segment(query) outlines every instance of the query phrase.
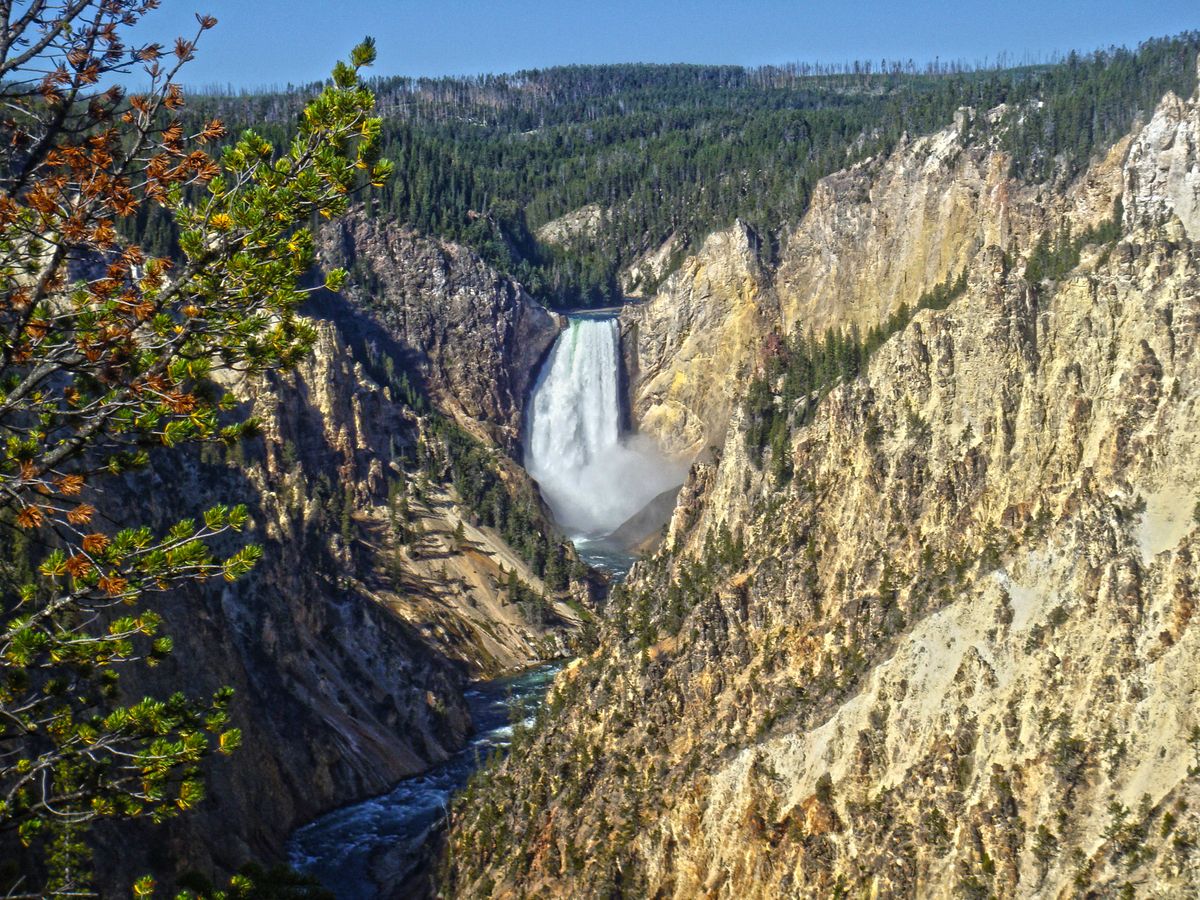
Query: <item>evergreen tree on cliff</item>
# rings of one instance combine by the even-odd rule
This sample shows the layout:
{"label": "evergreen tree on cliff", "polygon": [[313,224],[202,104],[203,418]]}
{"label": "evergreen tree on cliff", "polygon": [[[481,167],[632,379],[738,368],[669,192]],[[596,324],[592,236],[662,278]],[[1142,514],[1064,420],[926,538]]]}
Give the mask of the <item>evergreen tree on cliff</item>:
{"label": "evergreen tree on cliff", "polygon": [[[188,442],[237,442],[254,423],[231,421],[231,399],[215,388],[214,374],[287,368],[301,358],[314,338],[311,326],[294,312],[304,293],[296,284],[313,262],[312,239],[303,222],[340,214],[360,186],[384,182],[391,166],[380,158],[373,97],[357,73],[375,58],[369,39],[334,69],[332,82],[305,107],[292,145],[281,153],[251,131],[230,142],[218,120],[187,127],[177,75],[215,19],[199,15],[196,35],[168,47],[126,45],[126,34],[158,0],[3,0],[0,4],[0,522],[7,548],[0,572],[0,888],[5,897],[90,896],[86,833],[95,821],[170,816],[201,801],[205,759],[235,750],[240,737],[229,721],[230,691],[203,700],[180,693],[131,701],[119,688],[120,671],[132,665],[153,665],[172,649],[155,610],[183,583],[238,578],[253,566],[261,551],[231,538],[248,521],[245,507],[220,505],[157,534],[145,527],[115,528],[116,477],[146,465],[151,454]],[[179,230],[180,261],[173,264],[118,239],[122,223],[157,205]],[[110,76],[142,68],[149,89],[128,97]],[[133,888],[139,897],[154,891],[147,878]]]}

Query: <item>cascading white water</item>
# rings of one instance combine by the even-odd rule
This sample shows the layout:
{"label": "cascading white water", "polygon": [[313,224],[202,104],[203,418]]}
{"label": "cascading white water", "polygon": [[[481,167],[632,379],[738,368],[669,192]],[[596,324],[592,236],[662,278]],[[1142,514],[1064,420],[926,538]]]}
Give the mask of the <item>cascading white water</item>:
{"label": "cascading white water", "polygon": [[611,533],[658,495],[682,482],[683,466],[665,459],[653,442],[643,437],[620,434],[619,335],[617,319],[571,318],[567,329],[560,335],[535,384],[528,415],[526,469],[538,483],[560,526],[575,538],[600,537]]}

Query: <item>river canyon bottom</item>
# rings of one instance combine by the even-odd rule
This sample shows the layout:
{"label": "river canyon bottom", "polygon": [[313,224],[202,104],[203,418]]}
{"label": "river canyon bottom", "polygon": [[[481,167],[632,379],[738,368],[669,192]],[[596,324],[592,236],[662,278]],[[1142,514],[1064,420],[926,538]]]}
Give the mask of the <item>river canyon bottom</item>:
{"label": "river canyon bottom", "polygon": [[316,878],[340,900],[368,900],[381,896],[381,881],[400,885],[409,879],[423,862],[423,850],[433,831],[441,825],[449,808],[452,795],[465,786],[472,773],[494,752],[505,752],[510,744],[514,714],[530,723],[562,663],[556,662],[500,679],[478,683],[465,693],[476,731],[465,747],[448,760],[419,776],[403,780],[391,792],[331,812],[296,831],[289,844],[289,861],[295,869]]}

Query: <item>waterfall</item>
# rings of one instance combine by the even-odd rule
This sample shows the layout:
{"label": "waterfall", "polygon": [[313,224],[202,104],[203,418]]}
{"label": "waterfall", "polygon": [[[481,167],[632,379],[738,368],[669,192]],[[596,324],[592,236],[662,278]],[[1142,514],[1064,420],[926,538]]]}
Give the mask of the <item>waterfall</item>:
{"label": "waterfall", "polygon": [[536,382],[528,412],[526,470],[536,480],[559,525],[576,538],[597,538],[611,533],[661,493],[682,483],[683,467],[665,458],[648,438],[620,434],[619,333],[617,319],[571,318],[567,329],[559,336]]}

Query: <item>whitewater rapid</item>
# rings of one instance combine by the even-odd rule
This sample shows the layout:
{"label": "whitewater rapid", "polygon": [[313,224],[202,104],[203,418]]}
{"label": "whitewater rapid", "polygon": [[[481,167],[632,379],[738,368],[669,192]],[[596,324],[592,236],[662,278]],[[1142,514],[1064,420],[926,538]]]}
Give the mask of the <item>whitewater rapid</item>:
{"label": "whitewater rapid", "polygon": [[528,413],[525,467],[538,484],[559,525],[575,539],[600,538],[613,532],[658,495],[681,484],[686,470],[680,463],[667,459],[648,437],[622,434],[618,322],[613,318],[573,317],[558,339],[535,384]]}

